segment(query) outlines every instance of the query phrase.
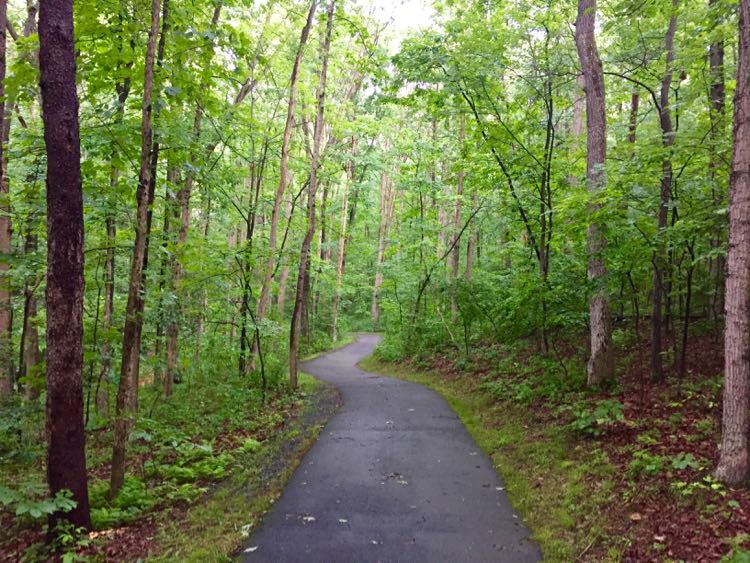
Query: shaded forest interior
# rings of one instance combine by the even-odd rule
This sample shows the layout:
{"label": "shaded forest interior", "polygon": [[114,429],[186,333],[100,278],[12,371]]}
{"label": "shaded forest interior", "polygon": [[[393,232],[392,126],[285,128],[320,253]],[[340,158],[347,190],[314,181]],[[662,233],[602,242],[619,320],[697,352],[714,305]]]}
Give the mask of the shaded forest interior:
{"label": "shaded forest interior", "polygon": [[239,548],[338,402],[335,391],[302,373],[300,359],[350,341],[358,330],[384,333],[371,364],[418,380],[479,411],[466,425],[509,478],[509,496],[534,531],[548,560],[746,560],[750,546],[750,181],[750,0],[578,0],[577,4],[542,0],[434,0],[422,25],[410,29],[395,6],[340,0],[103,0],[0,0],[0,560],[42,560],[54,553],[115,560],[225,557]]}

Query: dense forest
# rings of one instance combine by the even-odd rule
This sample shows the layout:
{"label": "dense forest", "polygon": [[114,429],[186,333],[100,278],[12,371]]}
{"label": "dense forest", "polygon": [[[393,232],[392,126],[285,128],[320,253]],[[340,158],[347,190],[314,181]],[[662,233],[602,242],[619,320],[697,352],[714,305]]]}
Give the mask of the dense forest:
{"label": "dense forest", "polygon": [[[333,0],[76,0],[1,0],[0,16],[0,560],[43,560],[56,552],[84,560],[219,558],[238,549],[326,418],[309,414],[336,407],[335,392],[301,372],[301,359],[349,341],[358,330],[384,333],[370,367],[419,379],[471,407],[466,424],[509,482],[509,494],[550,560],[713,560],[747,557],[750,540],[750,334],[750,0],[577,0],[435,0],[430,24],[409,32],[374,3]],[[251,519],[230,500],[253,480]],[[276,466],[273,479],[255,463]],[[290,458],[279,467],[262,457]],[[196,533],[211,519],[210,536]]]}

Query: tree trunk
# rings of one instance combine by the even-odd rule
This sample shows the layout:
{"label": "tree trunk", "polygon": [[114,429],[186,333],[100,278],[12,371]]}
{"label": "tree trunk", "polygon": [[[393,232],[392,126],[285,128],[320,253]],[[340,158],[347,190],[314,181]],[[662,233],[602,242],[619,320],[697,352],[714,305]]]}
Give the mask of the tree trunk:
{"label": "tree trunk", "polygon": [[136,196],[137,210],[136,214],[135,241],[131,263],[129,289],[123,338],[122,360],[116,407],[113,450],[109,495],[111,499],[117,495],[124,481],[126,448],[138,387],[138,374],[140,354],[140,330],[143,320],[139,310],[142,297],[142,283],[148,234],[149,187],[151,183],[151,163],[153,134],[152,127],[152,98],[154,78],[154,63],[160,16],[160,0],[151,0],[151,22],[145,59],[144,88],[141,111],[141,147],[139,181]]}
{"label": "tree trunk", "polygon": [[[7,153],[7,146],[10,123],[9,115],[10,109],[6,103],[4,86],[6,75],[7,58],[6,39],[7,13],[7,0],[0,0],[0,255],[8,257],[12,250],[12,237],[10,213],[10,198],[7,171],[8,160]],[[9,272],[10,266],[5,258],[0,263],[0,398],[11,394],[13,385],[12,352],[11,338],[12,334],[11,283]]]}
{"label": "tree trunk", "polygon": [[676,11],[679,0],[672,0],[672,14],[665,40],[666,62],[666,69],[661,85],[659,114],[662,133],[662,143],[667,154],[662,163],[662,175],[660,191],[660,202],[657,225],[659,238],[653,259],[653,299],[652,322],[651,357],[652,379],[659,380],[663,378],[662,345],[662,326],[663,322],[662,301],[665,291],[665,282],[664,277],[668,266],[666,241],[664,239],[667,230],[673,173],[671,155],[671,148],[674,142],[674,134],[670,106],[670,95],[673,73],[673,64],[675,56],[674,43],[677,20]]}
{"label": "tree trunk", "polygon": [[299,326],[302,314],[302,304],[307,297],[305,289],[305,280],[309,264],[310,248],[315,231],[315,201],[318,182],[318,170],[320,162],[325,105],[327,72],[336,0],[331,0],[328,7],[325,39],[322,46],[321,59],[321,65],[317,95],[317,110],[313,141],[313,149],[308,196],[308,221],[307,230],[301,248],[295,300],[290,329],[289,362],[290,387],[296,388],[297,384],[298,360],[297,355]]}
{"label": "tree trunk", "polygon": [[382,266],[385,260],[385,254],[393,209],[394,198],[392,181],[386,172],[381,175],[380,208],[380,223],[378,237],[378,247],[375,268],[375,276],[372,301],[371,314],[373,325],[377,327],[380,321],[380,290],[383,280]]}
{"label": "tree trunk", "polygon": [[65,513],[53,513],[50,517],[50,531],[63,519],[77,527],[89,528],[91,524],[89,506],[86,468],[82,381],[83,351],[83,303],[84,287],[83,264],[83,197],[80,162],[80,146],[72,0],[45,0],[41,5],[39,18],[40,62],[40,79],[47,164],[47,240],[48,260],[46,297],[47,313],[47,367],[46,434],[48,443],[47,476],[51,495],[69,489],[77,506]]}
{"label": "tree trunk", "polygon": [[631,96],[631,104],[629,116],[628,135],[627,139],[630,144],[635,144],[637,135],[638,115],[640,100],[640,96],[637,87],[634,87]]}
{"label": "tree trunk", "polygon": [[[277,300],[277,307],[279,315],[283,318],[285,311],[287,287],[290,270],[288,262],[284,259],[279,279],[279,284]],[[285,208],[285,216],[288,223],[291,219],[292,215],[292,206],[293,206],[291,198],[286,201]]]}
{"label": "tree trunk", "polygon": [[302,30],[291,74],[287,116],[283,134],[279,172],[280,176],[279,185],[276,192],[272,211],[268,247],[268,258],[265,270],[260,296],[258,300],[255,319],[259,322],[264,319],[270,300],[271,288],[273,280],[276,258],[277,234],[281,204],[286,188],[288,177],[288,161],[291,137],[293,131],[297,97],[297,83],[301,63],[316,9],[318,5],[318,0],[313,0],[310,5],[306,22]]}
{"label": "tree trunk", "polygon": [[[33,276],[25,282],[24,293],[24,319],[22,345],[22,365],[21,374],[27,378],[31,376],[41,361],[38,332],[36,323],[37,307],[36,289],[38,285],[36,276]],[[26,239],[24,251],[27,256],[36,253],[38,244],[37,233],[29,232]],[[39,387],[28,380],[26,386],[26,397],[31,400],[36,400],[39,396]]]}
{"label": "tree trunk", "polygon": [[[472,226],[472,231],[469,236],[467,241],[466,264],[464,272],[464,280],[468,283],[472,282],[475,256],[478,252],[478,241],[479,239],[478,230]],[[472,209],[476,210],[478,203],[478,195],[475,189],[472,198]]]}
{"label": "tree trunk", "polygon": [[730,181],[729,206],[729,238],[727,254],[728,273],[726,284],[725,375],[721,452],[715,476],[731,485],[740,485],[750,477],[750,455],[748,451],[748,434],[750,430],[749,408],[750,346],[750,0],[741,0],[739,8],[739,47],[737,75],[734,103],[734,149]]}
{"label": "tree trunk", "polygon": [[336,271],[336,282],[332,312],[332,340],[335,344],[338,340],[338,327],[339,311],[345,264],[347,237],[347,222],[350,186],[353,186],[355,179],[355,159],[357,152],[357,138],[352,135],[351,148],[351,155],[346,167],[346,179],[342,195],[340,226],[338,245],[338,249]]}
{"label": "tree trunk", "polygon": [[[596,0],[579,0],[575,38],[583,73],[586,104],[587,144],[587,177],[588,189],[593,200],[606,188],[605,164],[606,160],[606,103],[603,71],[596,44],[595,32]],[[607,272],[603,257],[606,241],[604,226],[594,220],[589,226],[587,236],[588,256],[588,279],[592,286],[589,301],[591,353],[587,368],[589,385],[596,385],[614,376],[614,363],[612,339],[612,326],[607,287]],[[601,205],[595,202],[591,207],[594,214],[600,209]]]}
{"label": "tree trunk", "polygon": [[[177,194],[177,200],[179,207],[179,228],[177,240],[173,251],[174,255],[171,266],[170,279],[167,285],[174,292],[178,291],[181,282],[183,270],[179,255],[179,250],[185,243],[189,229],[191,213],[190,202],[192,188],[194,181],[194,171],[197,167],[198,151],[200,140],[202,111],[199,103],[195,108],[192,134],[193,142],[189,157],[190,165],[181,189]],[[178,358],[179,318],[179,305],[170,317],[167,327],[167,366],[164,383],[164,395],[170,397],[172,390],[172,385],[177,377],[176,369]],[[209,66],[214,51],[213,43],[209,43],[205,62],[203,86],[202,90],[210,88],[206,78],[211,76]],[[211,22],[212,29],[217,26],[223,4],[217,3],[214,10]]]}
{"label": "tree trunk", "polygon": [[[461,161],[457,177],[456,194],[456,199],[454,204],[452,250],[450,256],[449,268],[452,288],[451,291],[451,320],[454,324],[458,317],[458,308],[456,294],[456,285],[458,277],[460,265],[460,245],[457,238],[460,236],[461,224],[461,212],[463,192],[464,176],[464,170],[463,163]],[[459,141],[460,159],[463,160],[465,133],[465,124],[462,116],[461,120],[459,134]]]}

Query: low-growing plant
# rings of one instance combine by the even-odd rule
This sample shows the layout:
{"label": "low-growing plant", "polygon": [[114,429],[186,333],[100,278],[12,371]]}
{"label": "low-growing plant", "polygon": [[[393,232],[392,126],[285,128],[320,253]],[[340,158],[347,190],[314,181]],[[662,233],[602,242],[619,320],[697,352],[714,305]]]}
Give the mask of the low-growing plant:
{"label": "low-growing plant", "polygon": [[640,450],[633,453],[633,458],[628,467],[628,476],[632,478],[638,477],[644,474],[648,474],[652,475],[661,472],[664,468],[665,460],[662,456],[650,454],[648,451]]}
{"label": "low-growing plant", "polygon": [[624,419],[623,406],[618,400],[610,399],[597,401],[594,405],[581,402],[575,404],[570,407],[564,407],[563,410],[571,410],[574,419],[569,423],[568,427],[575,432],[591,436],[600,436],[606,427]]}
{"label": "low-growing plant", "polygon": [[16,516],[39,520],[57,512],[67,512],[75,508],[76,502],[72,500],[72,493],[66,490],[60,491],[53,497],[49,496],[46,487],[37,482],[24,482],[17,488],[13,489],[0,485],[0,504],[10,509]]}

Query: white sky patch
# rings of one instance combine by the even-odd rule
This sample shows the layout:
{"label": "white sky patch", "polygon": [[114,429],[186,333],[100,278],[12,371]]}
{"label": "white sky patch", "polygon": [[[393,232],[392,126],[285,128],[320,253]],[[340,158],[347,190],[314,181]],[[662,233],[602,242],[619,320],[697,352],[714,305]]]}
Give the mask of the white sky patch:
{"label": "white sky patch", "polygon": [[431,4],[430,0],[357,0],[357,3],[364,7],[366,13],[371,12],[378,21],[388,24],[387,35],[393,39],[390,46],[393,51],[398,50],[401,41],[411,32],[426,28],[432,25],[435,14]]}

